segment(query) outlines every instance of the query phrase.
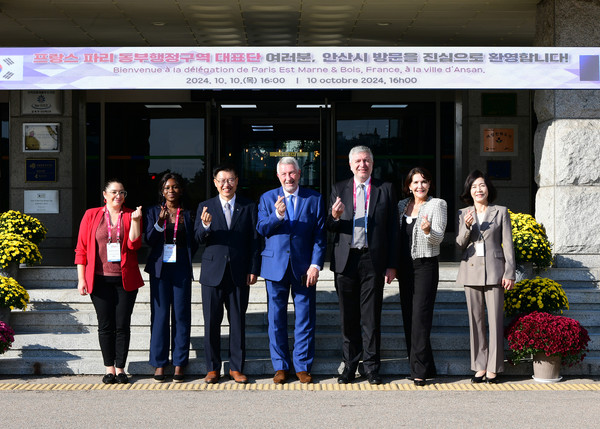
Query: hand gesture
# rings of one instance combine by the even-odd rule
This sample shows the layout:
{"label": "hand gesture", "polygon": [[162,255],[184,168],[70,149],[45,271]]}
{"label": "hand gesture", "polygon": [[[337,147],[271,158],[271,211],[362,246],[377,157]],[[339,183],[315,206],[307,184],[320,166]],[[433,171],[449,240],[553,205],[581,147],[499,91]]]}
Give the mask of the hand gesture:
{"label": "hand gesture", "polygon": [[210,225],[212,221],[212,216],[211,214],[207,212],[207,206],[204,206],[200,217],[202,222],[205,226],[210,226]]}
{"label": "hand gesture", "polygon": [[131,214],[131,220],[134,222],[139,222],[142,218],[142,206],[138,206],[135,211]]}
{"label": "hand gesture", "polygon": [[168,210],[166,206],[167,205],[163,205],[162,207],[161,205],[161,209],[158,220],[162,223],[163,222],[168,218],[169,214]]}
{"label": "hand gesture", "polygon": [[475,211],[471,210],[465,215],[465,224],[468,229],[470,229],[474,222],[474,215],[473,217],[474,212]]}
{"label": "hand gesture", "polygon": [[335,220],[339,220],[339,219],[342,215],[345,209],[345,205],[341,202],[341,198],[337,197],[335,202],[332,206],[332,216]]}
{"label": "hand gesture", "polygon": [[280,217],[281,216],[285,216],[286,208],[285,200],[284,196],[278,196],[277,200],[274,205],[276,210]]}
{"label": "hand gesture", "polygon": [[425,215],[423,219],[422,218],[421,227],[422,231],[427,235],[430,233],[431,229],[431,224],[428,219],[428,215]]}

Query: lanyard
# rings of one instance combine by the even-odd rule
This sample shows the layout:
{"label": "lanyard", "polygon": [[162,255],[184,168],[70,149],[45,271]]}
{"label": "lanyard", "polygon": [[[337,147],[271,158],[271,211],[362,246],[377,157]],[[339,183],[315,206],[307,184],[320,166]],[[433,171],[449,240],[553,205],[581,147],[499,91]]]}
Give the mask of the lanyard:
{"label": "lanyard", "polygon": [[[368,212],[368,205],[370,197],[371,188],[371,184],[369,183],[369,184],[370,185],[366,186],[365,207],[365,216]],[[354,185],[353,190],[353,205],[354,213],[356,210],[356,182],[353,182]]]}
{"label": "lanyard", "polygon": [[[176,238],[178,227],[179,222],[180,208],[178,208],[177,211],[176,218],[174,226],[173,243],[176,244]],[[167,219],[165,219],[164,223],[164,227],[165,241],[166,243],[166,233]]]}
{"label": "lanyard", "polygon": [[[110,215],[107,207],[105,207],[105,214],[108,232],[108,243],[111,243],[112,237],[111,238],[112,233],[112,229],[111,224]],[[120,235],[121,219],[123,212],[121,211],[120,210],[117,222],[117,243],[121,242],[120,241]]]}

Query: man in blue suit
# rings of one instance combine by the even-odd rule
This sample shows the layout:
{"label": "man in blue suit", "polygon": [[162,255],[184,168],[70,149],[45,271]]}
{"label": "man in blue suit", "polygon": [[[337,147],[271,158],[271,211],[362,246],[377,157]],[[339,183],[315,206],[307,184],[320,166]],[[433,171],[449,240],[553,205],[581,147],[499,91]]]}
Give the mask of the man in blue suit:
{"label": "man in blue suit", "polygon": [[292,363],[289,351],[287,331],[287,311],[290,289],[294,303],[295,315],[293,366],[301,383],[312,383],[311,368],[314,359],[316,311],[316,283],[323,264],[326,247],[326,238],[324,230],[325,212],[323,198],[317,191],[298,187],[301,174],[297,161],[290,157],[284,157],[277,163],[277,176],[281,183],[282,187],[267,192],[261,196],[259,204],[257,230],[265,239],[265,247],[262,253],[261,277],[265,278],[268,296],[268,328],[272,363],[276,372],[273,381],[277,384],[283,384],[287,380]]}
{"label": "man in blue suit", "polygon": [[197,241],[206,246],[202,259],[200,279],[201,286],[205,331],[204,344],[207,368],[206,383],[218,383],[221,368],[220,345],[220,332],[223,315],[223,305],[226,309],[230,327],[229,340],[229,377],[240,384],[249,381],[243,371],[245,360],[245,316],[249,299],[249,286],[256,283],[260,265],[260,238],[256,232],[257,210],[255,202],[236,194],[238,179],[235,169],[230,165],[221,165],[213,170],[214,183],[219,195],[200,204],[197,211],[195,229]]}

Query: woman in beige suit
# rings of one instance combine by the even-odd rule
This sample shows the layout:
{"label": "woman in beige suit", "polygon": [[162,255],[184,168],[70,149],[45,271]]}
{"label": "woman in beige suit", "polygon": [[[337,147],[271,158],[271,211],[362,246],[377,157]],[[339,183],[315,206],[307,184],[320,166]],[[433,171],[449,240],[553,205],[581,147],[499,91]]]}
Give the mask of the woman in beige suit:
{"label": "woman in beige suit", "polygon": [[[458,212],[457,236],[456,241],[462,252],[460,267],[456,284],[465,286],[470,328],[471,369],[476,372],[471,381],[475,383],[497,383],[497,374],[504,370],[503,336],[503,313],[504,289],[509,290],[514,286],[515,272],[515,260],[510,219],[507,208],[490,204],[495,200],[497,192],[490,179],[479,170],[475,170],[467,177],[461,199],[470,206]],[[485,308],[488,312],[489,342],[485,330]]]}

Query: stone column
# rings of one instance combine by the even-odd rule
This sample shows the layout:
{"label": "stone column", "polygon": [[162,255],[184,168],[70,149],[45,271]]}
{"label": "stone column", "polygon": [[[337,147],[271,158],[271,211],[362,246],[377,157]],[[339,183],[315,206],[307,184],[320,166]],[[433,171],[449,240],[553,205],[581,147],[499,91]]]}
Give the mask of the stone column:
{"label": "stone column", "polygon": [[[534,106],[538,121],[538,127],[534,136],[535,179],[539,187],[536,197],[536,217],[546,228],[560,267],[600,267],[600,90],[538,90],[535,94]],[[581,0],[542,0],[538,5],[536,29],[536,46],[600,46],[600,5],[597,1]]]}

